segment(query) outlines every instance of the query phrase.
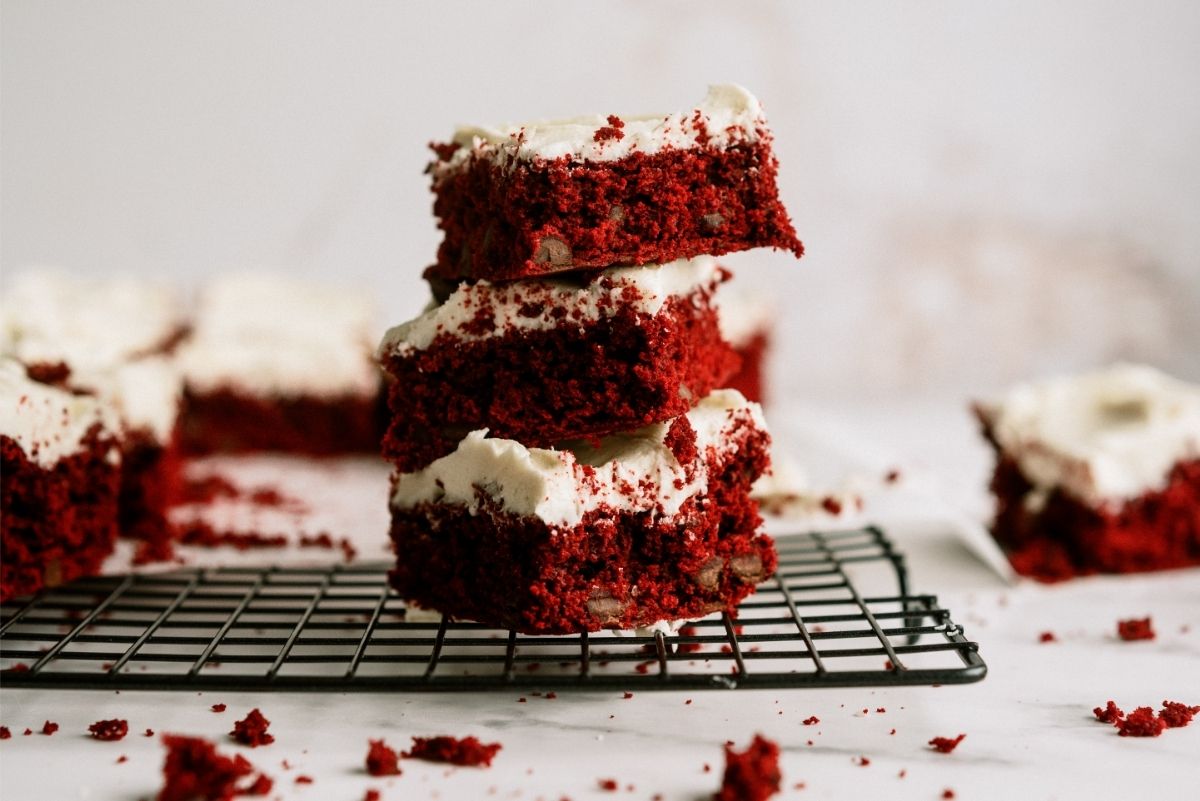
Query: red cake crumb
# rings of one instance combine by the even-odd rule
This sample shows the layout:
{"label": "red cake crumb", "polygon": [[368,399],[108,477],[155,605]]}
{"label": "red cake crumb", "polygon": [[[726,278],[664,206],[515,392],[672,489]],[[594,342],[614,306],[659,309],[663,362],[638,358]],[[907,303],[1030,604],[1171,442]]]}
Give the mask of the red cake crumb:
{"label": "red cake crumb", "polygon": [[386,745],[385,740],[369,740],[369,748],[366,758],[366,771],[373,776],[401,775],[401,770],[398,764],[399,756],[395,750]]}
{"label": "red cake crumb", "polygon": [[1156,635],[1153,629],[1151,617],[1123,620],[1117,622],[1117,632],[1120,639],[1124,641],[1153,640]]}
{"label": "red cake crumb", "polygon": [[312,784],[315,780],[310,776],[302,774],[295,777],[295,784]]}
{"label": "red cake crumb", "polygon": [[98,740],[110,741],[121,740],[128,734],[128,724],[127,720],[113,719],[111,720],[100,720],[90,725],[88,730],[92,737]]}
{"label": "red cake crumb", "polygon": [[864,755],[856,758],[855,763],[860,766],[868,766],[871,764],[870,759]]}
{"label": "red cake crumb", "polygon": [[42,734],[47,736],[52,735],[59,730],[60,727],[58,723],[49,721],[45,721],[41,731]]}
{"label": "red cake crumb", "polygon": [[1119,735],[1123,737],[1129,736],[1134,737],[1158,737],[1167,726],[1165,721],[1155,716],[1154,711],[1149,707],[1139,707],[1116,723]]}
{"label": "red cake crumb", "polygon": [[899,481],[901,477],[901,471],[897,468],[892,468],[885,473],[884,479],[886,483],[893,484]]}
{"label": "red cake crumb", "polygon": [[1126,715],[1112,700],[1108,700],[1105,708],[1095,707],[1093,712],[1097,720],[1111,724],[1115,724]]}
{"label": "red cake crumb", "polygon": [[610,778],[608,779],[602,779],[598,780],[598,785],[601,790],[612,792],[616,792],[619,788],[618,782],[615,780]]}
{"label": "red cake crumb", "polygon": [[365,794],[363,801],[380,801],[381,797],[380,791],[376,789],[368,789]]}
{"label": "red cake crumb", "polygon": [[270,793],[274,785],[274,781],[265,774],[260,773],[251,784],[241,794],[251,796],[265,796]]}
{"label": "red cake crumb", "polygon": [[625,691],[623,695],[623,699],[627,699],[625,700],[632,699],[635,695],[631,692]]}
{"label": "red cake crumb", "polygon": [[29,736],[33,734],[33,730],[32,729],[27,727],[24,731],[23,734],[25,736]]}
{"label": "red cake crumb", "polygon": [[947,788],[943,790],[941,797],[943,799],[954,799],[956,796],[954,789]]}
{"label": "red cake crumb", "polygon": [[612,140],[621,140],[624,136],[623,128],[625,123],[620,118],[614,115],[609,115],[607,118],[608,126],[601,127],[596,130],[593,137],[594,141],[599,143]]}
{"label": "red cake crumb", "polygon": [[1197,714],[1200,714],[1200,706],[1189,706],[1182,703],[1163,700],[1163,707],[1158,714],[1159,719],[1163,721],[1167,728],[1181,728],[1187,726]]}
{"label": "red cake crumb", "polygon": [[27,672],[30,670],[30,666],[25,663],[16,663],[2,671],[6,673],[14,673]]}
{"label": "red cake crumb", "polygon": [[952,738],[940,737],[935,737],[928,742],[931,747],[938,752],[948,754],[954,751],[966,735],[961,733],[956,737]]}
{"label": "red cake crumb", "polygon": [[807,718],[803,721],[803,725],[808,726],[815,725],[820,723],[820,719],[815,715]]}
{"label": "red cake crumb", "polygon": [[288,537],[277,534],[271,535],[254,532],[245,532],[216,529],[207,522],[196,520],[179,527],[178,541],[183,544],[211,548],[222,546],[229,546],[241,551],[260,548],[282,548],[288,544]]}
{"label": "red cake crumb", "polygon": [[142,736],[149,737],[153,737],[155,733],[153,729],[146,728]]}
{"label": "red cake crumb", "polygon": [[10,739],[12,736],[10,729],[6,726],[0,726],[0,739]]}
{"label": "red cake crumb", "polygon": [[781,775],[779,767],[779,746],[775,743],[757,734],[743,753],[736,752],[727,744],[724,748],[726,764],[720,790],[714,795],[714,801],[763,801],[780,791]]}
{"label": "red cake crumb", "polygon": [[116,759],[115,764],[125,764],[128,760],[128,756],[123,754]]}
{"label": "red cake crumb", "polygon": [[219,703],[211,705],[211,710],[215,713],[222,713],[226,711],[227,705],[223,703]]}
{"label": "red cake crumb", "polygon": [[174,735],[163,735],[163,743],[168,748],[163,770],[164,784],[157,797],[157,801],[229,801],[240,795],[261,795],[269,792],[271,781],[263,776],[246,786],[239,788],[239,783],[254,772],[253,766],[240,754],[230,758],[218,753],[214,745],[204,739]]}
{"label": "red cake crumb", "polygon": [[402,755],[406,758],[413,758],[436,762],[443,762],[463,766],[490,766],[495,755],[503,746],[499,743],[483,743],[474,736],[468,736],[461,739],[449,736],[439,736],[429,738],[413,737],[413,747]]}
{"label": "red cake crumb", "polygon": [[244,719],[236,722],[230,736],[240,743],[252,747],[256,747],[273,743],[275,738],[267,730],[271,722],[264,717],[258,708],[254,708]]}
{"label": "red cake crumb", "polygon": [[1057,637],[1052,631],[1045,631],[1040,634],[1038,640],[1039,643],[1050,643],[1057,642]]}

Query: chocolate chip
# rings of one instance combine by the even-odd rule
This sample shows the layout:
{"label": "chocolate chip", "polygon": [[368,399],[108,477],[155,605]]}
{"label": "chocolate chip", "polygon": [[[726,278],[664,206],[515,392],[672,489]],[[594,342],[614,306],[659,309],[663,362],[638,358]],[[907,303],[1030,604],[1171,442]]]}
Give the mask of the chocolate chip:
{"label": "chocolate chip", "polygon": [[620,223],[624,221],[626,215],[624,207],[618,204],[611,207],[608,216],[608,220]]}
{"label": "chocolate chip", "polygon": [[715,592],[718,588],[724,564],[720,557],[714,557],[706,562],[694,578],[697,585],[706,590]]}
{"label": "chocolate chip", "polygon": [[600,591],[587,601],[588,612],[603,625],[616,624],[620,622],[620,616],[625,608],[625,604],[614,598],[606,592]]}
{"label": "chocolate chip", "polygon": [[710,230],[715,230],[725,223],[725,217],[719,213],[711,213],[703,215],[702,220],[703,225]]}
{"label": "chocolate chip", "polygon": [[730,561],[730,567],[736,576],[745,583],[757,583],[766,578],[761,557],[757,553],[733,557]]}
{"label": "chocolate chip", "polygon": [[554,266],[570,266],[572,262],[572,255],[570,247],[561,239],[554,237],[545,237],[540,243],[534,257],[534,262],[538,264],[544,264],[548,263]]}

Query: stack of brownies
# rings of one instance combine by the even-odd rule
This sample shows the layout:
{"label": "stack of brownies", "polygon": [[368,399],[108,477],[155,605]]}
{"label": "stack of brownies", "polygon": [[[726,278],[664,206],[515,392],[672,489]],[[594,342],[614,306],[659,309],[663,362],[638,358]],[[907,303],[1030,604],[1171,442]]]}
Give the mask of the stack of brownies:
{"label": "stack of brownies", "polygon": [[451,142],[433,146],[434,211],[444,235],[435,264],[425,272],[435,300],[424,314],[387,332],[377,355],[392,379],[384,451],[395,467],[391,493],[392,536],[399,560],[391,581],[402,596],[420,608],[531,633],[566,633],[691,619],[734,606],[775,569],[776,556],[749,490],[768,465],[768,437],[759,406],[726,386],[739,358],[722,336],[714,293],[731,277],[711,256],[763,246],[803,253],[776,189],[777,164],[759,102],[739,86],[715,86],[701,105],[685,113],[639,117],[597,117],[458,131]]}

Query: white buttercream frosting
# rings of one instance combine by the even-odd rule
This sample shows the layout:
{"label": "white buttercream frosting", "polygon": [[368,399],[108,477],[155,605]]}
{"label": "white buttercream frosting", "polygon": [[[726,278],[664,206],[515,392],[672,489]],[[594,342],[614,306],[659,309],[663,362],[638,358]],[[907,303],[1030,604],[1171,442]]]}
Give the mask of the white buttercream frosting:
{"label": "white buttercream frosting", "polygon": [[761,409],[734,390],[715,390],[685,415],[696,434],[696,446],[700,455],[697,464],[680,464],[665,441],[671,421],[604,438],[598,445],[579,443],[557,449],[528,448],[513,440],[487,438],[486,431],[471,432],[453,452],[420,471],[396,476],[392,498],[392,508],[407,509],[425,503],[460,505],[478,511],[481,494],[514,515],[537,517],[551,526],[575,527],[588,512],[602,508],[628,512],[651,512],[663,517],[676,514],[686,500],[707,490],[708,476],[704,455],[710,447],[720,452],[737,449],[742,442],[735,432],[747,424],[765,432]]}
{"label": "white buttercream frosting", "polygon": [[750,93],[738,85],[711,85],[704,100],[692,109],[677,113],[627,116],[617,115],[622,124],[619,136],[602,136],[597,142],[597,132],[612,126],[607,115],[591,115],[567,119],[487,126],[464,126],[456,131],[453,142],[461,146],[446,163],[435,165],[435,171],[455,170],[473,155],[500,163],[538,159],[551,160],[565,157],[572,160],[601,162],[617,160],[636,152],[651,154],[668,149],[683,149],[707,146],[721,148],[741,142],[755,142],[768,135],[760,102]]}
{"label": "white buttercream frosting", "polygon": [[430,309],[415,319],[390,329],[383,338],[378,350],[379,356],[425,349],[441,335],[469,341],[501,336],[508,332],[581,326],[585,323],[607,318],[625,309],[653,316],[672,298],[691,297],[697,302],[712,295],[726,274],[710,256],[659,265],[611,268],[601,272],[585,285],[555,277],[550,277],[494,284],[487,281],[460,285],[444,303]]}
{"label": "white buttercream frosting", "polygon": [[[112,407],[95,397],[74,394],[30,380],[26,375],[24,366],[12,359],[0,358],[0,433],[13,439],[31,460],[46,469],[52,468],[63,458],[80,451],[85,435],[98,423],[109,435],[116,431],[117,421]],[[119,458],[115,446],[109,453],[109,459],[115,463]]]}
{"label": "white buttercream frosting", "polygon": [[1200,458],[1200,386],[1184,383],[1147,366],[1120,364],[1096,372],[1026,384],[1014,388],[996,403],[981,407],[1003,452],[1012,457],[1037,492],[1059,489],[1091,505],[1122,502],[1164,487],[1173,465],[1180,461]]}
{"label": "white buttercream frosting", "polygon": [[364,294],[289,277],[252,273],[229,274],[210,283],[202,293],[192,333],[180,348],[179,359],[188,389],[200,393],[228,390],[263,397],[315,396],[325,398],[372,395],[379,389],[380,376],[371,354],[377,334],[374,303]]}
{"label": "white buttercream frosting", "polygon": [[774,306],[766,296],[739,289],[733,284],[716,293],[715,299],[719,312],[719,322],[723,338],[737,349],[746,346],[758,335],[769,335],[775,320]]}
{"label": "white buttercream frosting", "polygon": [[169,440],[176,422],[182,386],[181,377],[169,358],[158,353],[178,335],[184,324],[180,303],[174,292],[155,282],[130,277],[88,278],[54,270],[33,270],[21,274],[5,297],[0,315],[0,352],[27,365],[64,363],[69,369],[68,387],[89,392],[115,407],[126,430],[143,432],[164,443]]}
{"label": "white buttercream frosting", "polygon": [[183,319],[179,300],[169,288],[150,281],[129,277],[89,278],[47,268],[22,272],[5,293],[0,309],[1,342],[5,353],[26,364],[64,362],[77,374],[101,372],[162,348],[180,331]]}

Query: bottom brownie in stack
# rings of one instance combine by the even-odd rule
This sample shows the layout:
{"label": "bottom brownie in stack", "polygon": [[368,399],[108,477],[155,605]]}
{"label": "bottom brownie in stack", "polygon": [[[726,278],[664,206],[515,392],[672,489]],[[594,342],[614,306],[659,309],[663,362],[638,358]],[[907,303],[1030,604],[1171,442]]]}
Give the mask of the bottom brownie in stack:
{"label": "bottom brownie in stack", "polygon": [[1145,366],[1119,365],[1106,370],[1017,387],[997,402],[976,407],[986,437],[999,456],[991,487],[997,502],[993,533],[1019,573],[1050,581],[1099,571],[1119,573],[1200,565],[1200,387],[1183,383]]}
{"label": "bottom brownie in stack", "polygon": [[390,579],[402,597],[419,606],[451,616],[531,633],[566,633],[647,626],[660,621],[696,618],[734,606],[776,569],[776,555],[770,538],[760,532],[761,519],[750,495],[751,484],[767,468],[769,439],[759,407],[732,390],[717,390],[684,415],[628,433],[609,436],[596,443],[573,443],[560,449],[527,448],[514,440],[488,439],[484,430],[471,433],[449,454],[420,471],[396,476],[392,498],[392,537],[400,560]]}
{"label": "bottom brownie in stack", "polygon": [[117,500],[120,477],[120,461],[116,418],[96,398],[76,395],[29,380],[22,365],[0,358],[0,600],[6,600],[96,572],[114,546],[117,529]]}

